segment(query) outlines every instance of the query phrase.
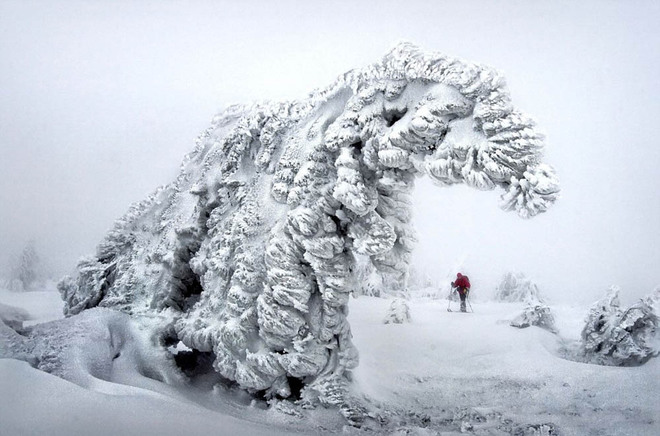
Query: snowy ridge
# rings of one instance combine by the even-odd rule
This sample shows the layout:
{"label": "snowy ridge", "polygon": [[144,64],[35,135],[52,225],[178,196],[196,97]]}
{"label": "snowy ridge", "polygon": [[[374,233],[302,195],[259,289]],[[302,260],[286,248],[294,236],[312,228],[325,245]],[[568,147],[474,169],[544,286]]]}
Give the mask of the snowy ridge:
{"label": "snowy ridge", "polygon": [[[559,196],[558,182],[551,167],[542,163],[543,138],[534,128],[534,122],[513,108],[502,76],[497,70],[421,50],[408,43],[398,45],[379,62],[345,74],[327,88],[313,92],[307,100],[231,107],[213,119],[212,124],[198,139],[194,151],[185,158],[178,178],[128,210],[98,247],[97,254],[80,262],[76,277],[65,277],[59,285],[68,316],[96,306],[116,308],[131,314],[156,314],[172,321],[160,334],[196,350],[215,353],[215,370],[253,392],[282,397],[299,396],[304,402],[340,405],[348,417],[353,414],[346,402],[346,373],[359,362],[347,319],[349,294],[355,286],[355,256],[365,256],[392,286],[405,289],[410,255],[416,238],[411,225],[410,198],[415,176],[426,174],[442,186],[461,183],[480,189],[503,188],[502,207],[527,219],[545,211]],[[291,386],[303,384],[301,393]]]}

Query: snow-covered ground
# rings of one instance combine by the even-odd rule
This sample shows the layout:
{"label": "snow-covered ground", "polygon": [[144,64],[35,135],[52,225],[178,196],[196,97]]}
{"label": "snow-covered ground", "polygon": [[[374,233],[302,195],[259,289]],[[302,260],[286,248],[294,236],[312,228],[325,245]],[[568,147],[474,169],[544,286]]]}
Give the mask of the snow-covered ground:
{"label": "snow-covered ground", "polygon": [[[355,373],[357,384],[365,394],[401,411],[424,415],[432,429],[443,430],[442,420],[466,414],[465,426],[495,432],[511,419],[515,426],[529,424],[553,423],[562,434],[571,435],[655,435],[660,434],[660,360],[654,359],[642,367],[630,368],[596,366],[561,359],[557,353],[560,343],[554,335],[539,328],[515,329],[507,322],[522,310],[522,304],[506,303],[473,303],[475,313],[447,312],[447,300],[418,300],[410,303],[412,323],[406,325],[382,324],[382,315],[386,310],[388,301],[362,297],[352,302],[350,319],[353,327],[355,343],[361,353],[361,363]],[[561,335],[570,338],[578,338],[586,309],[553,307]]]}
{"label": "snow-covered ground", "polygon": [[16,307],[22,308],[28,311],[30,319],[23,324],[27,326],[59,319],[64,318],[63,311],[64,304],[59,294],[53,285],[46,290],[30,292],[11,292],[5,289],[0,288],[0,303]]}
{"label": "snow-covered ground", "polygon": [[[160,367],[161,374],[152,373],[158,368],[158,350],[145,344],[141,331],[124,315],[98,309],[90,310],[63,323],[38,325],[33,328],[49,332],[52,342],[67,336],[57,332],[77,332],[63,345],[72,361],[66,377],[74,383],[31,367],[23,361],[0,358],[0,435],[158,434],[162,435],[233,434],[322,434],[340,432],[360,434],[370,431],[385,434],[551,434],[574,435],[660,435],[660,360],[656,358],[641,367],[625,368],[598,366],[561,359],[558,352],[563,340],[540,328],[515,329],[508,322],[523,309],[521,304],[473,301],[474,313],[446,312],[448,301],[418,298],[408,302],[412,321],[404,324],[383,324],[391,300],[362,296],[350,302],[353,339],[361,354],[361,364],[354,373],[354,390],[375,418],[362,429],[345,428],[343,419],[331,410],[299,410],[284,401],[270,408],[232,387],[220,384],[212,374],[189,383]],[[57,292],[11,293],[0,290],[0,303],[26,309],[32,316],[31,325],[61,318],[62,303]],[[567,340],[578,338],[587,308],[552,306],[560,336]],[[106,348],[111,349],[111,358],[103,359]],[[96,356],[85,356],[85,350],[95,350]]]}

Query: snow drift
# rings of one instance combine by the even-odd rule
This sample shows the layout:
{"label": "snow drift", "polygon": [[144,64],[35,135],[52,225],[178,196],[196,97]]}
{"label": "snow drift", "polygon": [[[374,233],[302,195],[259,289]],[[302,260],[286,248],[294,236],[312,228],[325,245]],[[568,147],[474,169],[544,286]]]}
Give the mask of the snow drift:
{"label": "snow drift", "polygon": [[58,284],[69,316],[97,306],[113,308],[134,315],[157,315],[170,321],[160,326],[160,334],[200,352],[213,352],[215,370],[249,390],[268,396],[299,397],[307,403],[345,404],[347,373],[359,363],[347,319],[349,294],[356,286],[354,269],[356,256],[365,257],[390,287],[404,289],[415,236],[411,225],[410,198],[415,176],[427,175],[441,186],[463,183],[481,190],[503,189],[502,207],[527,219],[543,212],[558,198],[558,182],[551,167],[542,163],[543,137],[535,130],[533,121],[513,107],[502,75],[496,70],[401,44],[376,63],[344,74],[331,85],[300,101],[233,106],[214,118],[210,127],[199,137],[196,148],[184,160],[178,179],[129,209],[99,245],[96,255],[80,262],[76,277],[66,277]]}

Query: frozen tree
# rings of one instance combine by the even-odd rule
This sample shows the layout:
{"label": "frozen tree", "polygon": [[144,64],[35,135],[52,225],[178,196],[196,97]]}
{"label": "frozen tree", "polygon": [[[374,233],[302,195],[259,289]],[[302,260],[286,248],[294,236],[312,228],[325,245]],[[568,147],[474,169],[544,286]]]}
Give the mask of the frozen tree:
{"label": "frozen tree", "polygon": [[412,264],[410,268],[408,291],[408,295],[404,297],[409,298],[411,297],[420,298],[440,299],[445,297],[449,292],[451,280],[442,276],[441,274],[433,273],[417,268]]}
{"label": "frozen tree", "polygon": [[516,316],[510,323],[511,326],[519,328],[526,328],[532,326],[537,326],[547,330],[553,333],[557,333],[558,331],[555,325],[555,319],[550,309],[547,305],[540,303],[529,303],[523,311],[523,312]]}
{"label": "frozen tree", "polygon": [[407,323],[411,321],[410,309],[406,301],[401,298],[397,298],[392,301],[389,307],[386,315],[384,320],[384,324],[398,324]]}
{"label": "frozen tree", "polygon": [[625,310],[620,307],[618,287],[612,286],[604,298],[594,304],[591,308],[581,335],[582,343],[581,351],[584,359],[590,362],[604,365],[621,366],[634,366],[643,364],[652,357],[660,353],[660,338],[658,334],[659,321],[658,308],[660,301],[660,288],[656,289],[651,295],[641,299]]}
{"label": "frozen tree", "polygon": [[440,280],[434,277],[427,271],[421,270],[411,266],[410,271],[409,288],[414,289],[437,288],[439,284]]}
{"label": "frozen tree", "polygon": [[41,262],[36,250],[34,241],[29,241],[15,261],[10,277],[9,286],[10,289],[18,292],[34,290],[36,284],[41,277]]}
{"label": "frozen tree", "polygon": [[541,296],[538,286],[532,280],[528,278],[522,273],[507,272],[496,289],[495,300],[502,302],[526,302],[530,304],[541,303],[545,300]]}
{"label": "frozen tree", "polygon": [[377,63],[345,73],[327,88],[317,90],[301,101],[233,106],[214,118],[211,126],[199,137],[196,148],[184,160],[178,178],[129,210],[99,246],[96,255],[81,262],[76,277],[63,279],[59,285],[68,316],[94,306],[117,308],[135,315],[156,313],[171,319],[172,328],[164,331],[192,349],[215,354],[214,369],[248,390],[270,397],[296,397],[309,404],[338,405],[351,420],[357,415],[347,398],[347,373],[359,363],[347,319],[349,295],[355,285],[355,257],[361,255],[392,292],[405,291],[415,235],[411,223],[411,195],[416,175],[427,175],[441,187],[461,183],[483,190],[503,189],[502,207],[526,219],[545,211],[559,196],[558,182],[551,167],[542,163],[543,137],[535,130],[533,121],[513,107],[502,75],[497,70],[435,53],[427,53],[406,42],[396,47]]}

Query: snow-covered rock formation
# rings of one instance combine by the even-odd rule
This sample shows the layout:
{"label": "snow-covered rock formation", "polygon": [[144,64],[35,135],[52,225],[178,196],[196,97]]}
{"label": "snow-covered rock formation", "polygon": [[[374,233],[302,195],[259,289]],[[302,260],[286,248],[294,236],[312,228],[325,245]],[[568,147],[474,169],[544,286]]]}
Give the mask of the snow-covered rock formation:
{"label": "snow-covered rock formation", "polygon": [[532,280],[528,278],[522,273],[507,272],[496,289],[495,300],[502,302],[526,302],[530,304],[538,303],[542,303],[544,300],[541,295],[538,287]]}
{"label": "snow-covered rock formation", "polygon": [[503,189],[502,208],[527,218],[543,212],[558,198],[558,183],[552,168],[542,162],[543,138],[535,129],[533,121],[513,107],[502,74],[491,68],[424,51],[408,43],[398,45],[379,62],[341,75],[334,83],[302,100],[231,107],[213,119],[212,124],[198,139],[196,148],[186,157],[176,180],[130,208],[99,245],[96,255],[80,262],[76,276],[64,278],[59,285],[68,316],[96,306],[115,308],[131,314],[154,314],[170,318],[173,329],[163,331],[196,351],[215,353],[215,370],[245,388],[269,396],[291,397],[293,385],[302,386],[301,398],[312,403],[339,404],[343,401],[346,373],[359,363],[347,320],[349,294],[356,286],[353,272],[355,255],[365,256],[388,282],[404,289],[414,237],[411,225],[410,198],[415,176],[427,175],[441,186],[463,183],[481,190]]}
{"label": "snow-covered rock formation", "polygon": [[582,360],[603,365],[622,366],[635,366],[643,364],[649,359],[660,354],[660,318],[658,312],[660,308],[660,287],[650,295],[641,299],[625,310],[621,309],[619,299],[619,287],[613,286],[604,298],[593,305],[586,320],[586,324],[582,332],[581,355]]}

